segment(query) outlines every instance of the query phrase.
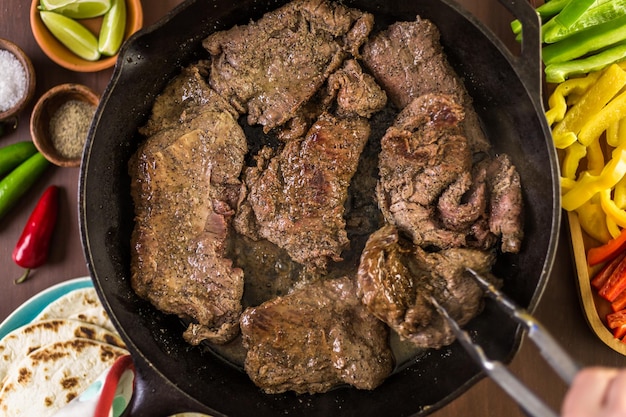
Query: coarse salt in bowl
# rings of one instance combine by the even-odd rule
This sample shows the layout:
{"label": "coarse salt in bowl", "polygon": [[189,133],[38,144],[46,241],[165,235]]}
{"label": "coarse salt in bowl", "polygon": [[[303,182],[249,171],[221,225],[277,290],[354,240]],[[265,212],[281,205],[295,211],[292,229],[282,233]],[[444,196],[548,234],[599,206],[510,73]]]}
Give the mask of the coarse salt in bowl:
{"label": "coarse salt in bowl", "polygon": [[35,90],[35,81],[36,79],[33,66],[30,60],[23,50],[15,44],[5,39],[0,39],[0,121],[8,120],[17,116],[26,106],[34,94]]}
{"label": "coarse salt in bowl", "polygon": [[31,118],[30,129],[33,142],[39,151],[53,164],[63,167],[75,167],[80,165],[83,149],[91,122],[99,101],[99,96],[85,85],[69,83],[56,86],[45,93],[34,106]]}

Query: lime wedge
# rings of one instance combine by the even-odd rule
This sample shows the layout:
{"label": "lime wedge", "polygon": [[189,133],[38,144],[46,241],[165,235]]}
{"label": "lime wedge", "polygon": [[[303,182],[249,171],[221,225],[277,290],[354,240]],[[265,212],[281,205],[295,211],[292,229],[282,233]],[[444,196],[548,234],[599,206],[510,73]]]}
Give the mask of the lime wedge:
{"label": "lime wedge", "polygon": [[40,0],[40,10],[52,11],[74,19],[85,19],[104,15],[111,7],[111,0]]}
{"label": "lime wedge", "polygon": [[124,39],[126,24],[126,0],[112,0],[112,4],[110,10],[104,15],[100,32],[99,37],[98,49],[103,55],[112,56],[116,54],[120,47]]}
{"label": "lime wedge", "polygon": [[40,11],[40,16],[44,24],[52,34],[56,38],[71,51],[78,56],[89,61],[95,61],[99,59],[101,55],[98,49],[98,41],[95,35],[91,32],[85,26],[70,18],[54,12],[48,11]]}

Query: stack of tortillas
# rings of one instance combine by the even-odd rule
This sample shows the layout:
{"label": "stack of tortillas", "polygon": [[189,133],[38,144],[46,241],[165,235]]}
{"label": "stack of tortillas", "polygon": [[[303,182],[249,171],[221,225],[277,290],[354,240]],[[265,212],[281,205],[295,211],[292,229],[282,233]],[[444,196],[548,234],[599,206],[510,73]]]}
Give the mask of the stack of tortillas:
{"label": "stack of tortillas", "polygon": [[123,342],[115,330],[92,287],[72,291],[49,304],[33,322],[12,331],[0,340],[0,415],[15,417],[43,417],[52,415],[80,394],[121,356],[128,354]]}

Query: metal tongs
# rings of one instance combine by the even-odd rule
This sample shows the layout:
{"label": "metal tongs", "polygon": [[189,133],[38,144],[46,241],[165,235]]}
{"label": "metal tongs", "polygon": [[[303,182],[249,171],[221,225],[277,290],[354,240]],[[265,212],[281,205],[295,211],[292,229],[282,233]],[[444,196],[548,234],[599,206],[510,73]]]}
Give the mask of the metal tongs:
{"label": "metal tongs", "polygon": [[[525,310],[519,307],[492,284],[472,269],[466,268],[490,298],[494,299],[499,307],[505,311],[511,318],[524,326],[529,337],[539,349],[541,355],[567,385],[571,384],[579,368],[569,355],[556,341],[540,323]],[[533,417],[558,417],[558,414],[551,409],[527,387],[510,372],[503,363],[489,359],[481,347],[473,342],[469,334],[461,329],[459,325],[437,301],[431,295],[430,300],[433,305],[450,325],[457,339],[474,360],[482,367],[484,371],[528,413]]]}

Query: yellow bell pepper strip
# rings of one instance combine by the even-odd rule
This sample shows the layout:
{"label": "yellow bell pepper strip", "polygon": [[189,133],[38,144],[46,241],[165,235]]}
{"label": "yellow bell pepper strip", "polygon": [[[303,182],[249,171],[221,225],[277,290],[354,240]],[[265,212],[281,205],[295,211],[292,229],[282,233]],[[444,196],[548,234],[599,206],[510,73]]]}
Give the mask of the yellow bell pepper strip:
{"label": "yellow bell pepper strip", "polygon": [[605,220],[607,228],[611,237],[611,239],[613,239],[619,236],[621,232],[621,228],[609,217],[605,215]]}
{"label": "yellow bell pepper strip", "polygon": [[546,113],[546,117],[549,125],[551,126],[556,122],[560,122],[565,116],[568,106],[566,98],[575,95],[581,96],[588,90],[590,86],[594,84],[600,76],[600,72],[593,72],[584,77],[577,78],[573,78],[558,84],[554,91],[550,96],[548,100],[549,109]]}
{"label": "yellow bell pepper strip", "polygon": [[598,112],[590,117],[580,130],[578,137],[579,142],[583,143],[590,143],[600,137],[601,134],[612,124],[617,122],[626,116],[626,92],[624,92],[611,100],[607,105]]}
{"label": "yellow bell pepper strip", "polygon": [[580,163],[580,162],[587,154],[587,147],[586,147],[576,142],[564,149],[564,156],[561,165],[561,175],[568,179],[575,180]]}
{"label": "yellow bell pepper strip", "polygon": [[611,192],[610,188],[605,190],[602,190],[600,194],[601,198],[601,204],[603,209],[607,216],[613,220],[617,225],[623,228],[626,228],[626,211],[623,210],[616,206],[615,202],[611,199]]}
{"label": "yellow bell pepper strip", "polygon": [[622,229],[622,231],[617,238],[609,240],[606,244],[589,249],[587,253],[587,261],[590,266],[594,266],[612,259],[619,255],[626,247],[626,229]]}
{"label": "yellow bell pepper strip", "polygon": [[613,122],[609,125],[607,127],[605,134],[606,141],[609,146],[611,146],[615,147],[619,146],[619,120],[614,122]]}
{"label": "yellow bell pepper strip", "polygon": [[606,49],[591,55],[577,59],[546,65],[544,71],[547,83],[559,83],[564,81],[571,77],[596,71],[599,71],[614,63],[622,61],[626,58],[626,42],[620,42]]}
{"label": "yellow bell pepper strip", "polygon": [[623,177],[615,186],[613,192],[613,200],[618,208],[622,209],[626,209],[626,177]]}
{"label": "yellow bell pepper strip", "polygon": [[562,207],[568,211],[574,211],[600,191],[613,188],[621,179],[626,173],[626,147],[619,147],[614,150],[612,154],[612,158],[605,166],[599,176],[585,171],[574,187],[565,193],[562,197]]}
{"label": "yellow bell pepper strip", "polygon": [[561,191],[562,195],[563,194],[569,191],[574,188],[576,184],[576,180],[568,178],[562,177],[560,179]]}
{"label": "yellow bell pepper strip", "polygon": [[593,199],[588,201],[576,210],[581,227],[590,237],[601,243],[607,243],[612,237],[607,226],[607,217],[600,203],[596,202]]}
{"label": "yellow bell pepper strip", "polygon": [[605,158],[599,138],[591,142],[587,148],[587,170],[590,174],[595,175],[600,175],[605,165]]}
{"label": "yellow bell pepper strip", "polygon": [[[618,64],[613,64],[606,69],[598,79],[593,88],[589,88],[579,102],[568,111],[562,121],[556,124],[552,132],[554,143],[558,149],[562,149],[571,144],[571,135],[577,135],[582,127],[586,124],[590,117],[602,109],[619,91],[626,83],[626,73]],[[580,142],[586,146],[590,143]]]}

